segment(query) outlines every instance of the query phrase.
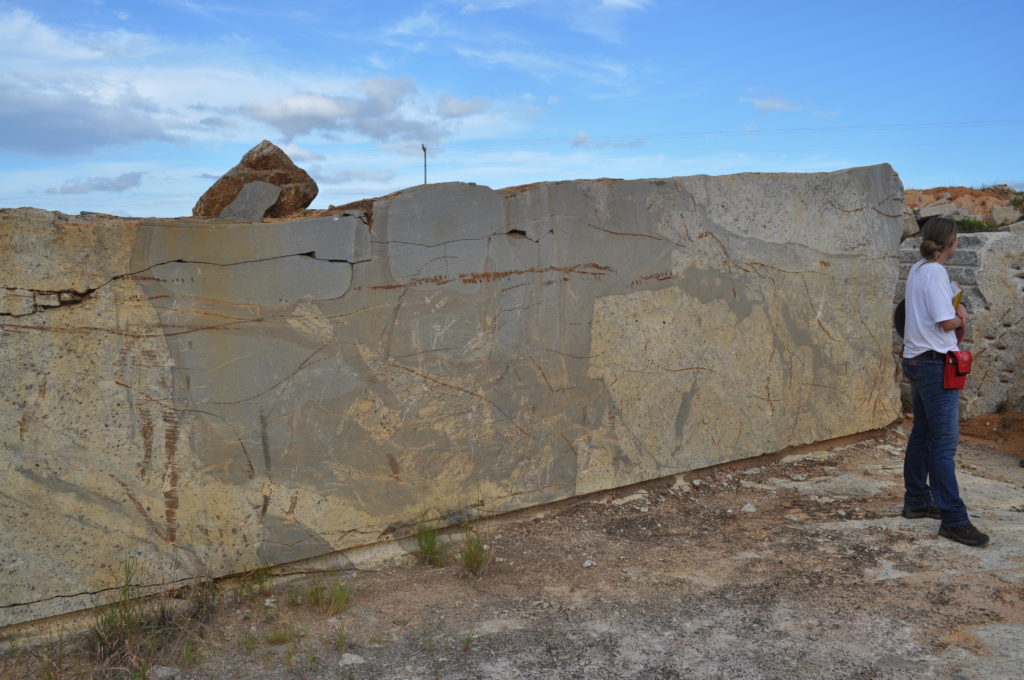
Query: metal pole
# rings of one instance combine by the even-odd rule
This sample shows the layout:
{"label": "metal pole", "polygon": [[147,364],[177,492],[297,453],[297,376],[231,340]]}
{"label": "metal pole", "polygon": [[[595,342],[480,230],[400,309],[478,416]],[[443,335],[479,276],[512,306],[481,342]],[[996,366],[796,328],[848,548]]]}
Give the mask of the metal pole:
{"label": "metal pole", "polygon": [[425,145],[421,143],[421,147],[423,152],[424,160],[424,178],[423,183],[427,185],[427,149]]}

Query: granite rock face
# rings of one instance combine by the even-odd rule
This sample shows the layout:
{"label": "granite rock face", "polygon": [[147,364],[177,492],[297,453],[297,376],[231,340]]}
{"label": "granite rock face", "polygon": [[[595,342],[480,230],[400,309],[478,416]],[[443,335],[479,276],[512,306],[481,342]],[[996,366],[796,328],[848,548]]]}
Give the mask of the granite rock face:
{"label": "granite rock face", "polygon": [[500,191],[469,184],[426,185],[375,201],[370,212],[264,224],[175,220],[91,220],[26,210],[0,212],[0,289],[17,292],[0,316],[0,527],[0,626],[90,606],[115,593],[121,559],[136,559],[142,585],[157,587],[199,575],[223,575],[406,536],[424,513],[453,522],[470,506],[480,513],[501,512],[884,426],[897,418],[900,408],[888,332],[902,222],[902,185],[889,165],[820,174],[773,174],[545,183]]}
{"label": "granite rock face", "polygon": [[[307,207],[318,195],[318,187],[306,171],[296,166],[283,150],[264,139],[244,155],[239,163],[216,181],[199,199],[193,209],[193,216],[209,218],[222,217],[235,219],[234,213],[223,214],[226,209],[234,203],[247,185],[258,182],[266,183],[280,188],[280,193],[264,215],[268,217],[285,217],[296,214]],[[247,221],[258,221],[246,214]]]}

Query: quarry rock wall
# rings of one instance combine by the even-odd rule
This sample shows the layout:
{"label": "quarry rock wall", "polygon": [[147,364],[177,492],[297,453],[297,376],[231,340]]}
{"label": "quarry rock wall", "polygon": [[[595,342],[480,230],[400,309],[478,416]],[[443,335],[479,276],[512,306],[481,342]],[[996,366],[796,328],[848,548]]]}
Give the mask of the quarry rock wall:
{"label": "quarry rock wall", "polygon": [[75,217],[29,209],[0,211],[0,599],[0,626],[95,606],[115,596],[125,559],[135,563],[140,586],[156,588],[309,558],[408,536],[423,515],[452,523],[467,515],[503,512],[885,426],[900,415],[889,320],[902,228],[902,184],[888,164],[821,174],[763,174],[545,183],[497,191],[470,184],[428,184],[374,202],[371,210],[275,223]]}

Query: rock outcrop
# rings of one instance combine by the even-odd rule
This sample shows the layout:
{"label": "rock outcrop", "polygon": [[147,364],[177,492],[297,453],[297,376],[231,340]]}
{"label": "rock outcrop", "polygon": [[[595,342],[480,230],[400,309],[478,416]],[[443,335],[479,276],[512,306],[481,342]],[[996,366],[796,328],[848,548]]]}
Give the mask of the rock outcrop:
{"label": "rock outcrop", "polygon": [[973,189],[966,187],[940,187],[922,190],[908,189],[905,193],[905,206],[914,216],[917,222],[922,223],[930,217],[946,215],[958,220],[971,219],[984,223],[990,227],[1000,227],[1020,220],[1024,206],[1024,192],[1015,191],[1005,184],[982,189]]}
{"label": "rock outcrop", "polygon": [[[245,187],[254,183],[265,183],[279,188],[280,192],[276,199],[265,211],[265,216],[278,218],[291,216],[301,212],[314,200],[318,192],[317,184],[304,170],[296,166],[283,150],[265,139],[246,153],[238,164],[216,181],[199,199],[192,211],[193,216],[209,218],[238,216],[229,210],[227,215],[223,214],[239,197]],[[249,209],[244,212],[244,221],[253,221],[252,200],[246,200]],[[255,195],[266,196],[266,190],[257,185],[249,190]]]}
{"label": "rock outcrop", "polygon": [[0,211],[0,290],[14,291],[0,315],[0,579],[0,626],[108,602],[117,591],[123,559],[135,560],[141,586],[160,587],[199,575],[219,576],[408,536],[423,513],[455,522],[468,506],[483,514],[507,511],[884,426],[900,415],[888,330],[902,224],[902,185],[890,166],[884,165],[822,174],[768,174],[544,183],[500,191],[457,183],[420,186],[373,202],[372,213],[356,212],[274,224],[72,217],[32,210]]}

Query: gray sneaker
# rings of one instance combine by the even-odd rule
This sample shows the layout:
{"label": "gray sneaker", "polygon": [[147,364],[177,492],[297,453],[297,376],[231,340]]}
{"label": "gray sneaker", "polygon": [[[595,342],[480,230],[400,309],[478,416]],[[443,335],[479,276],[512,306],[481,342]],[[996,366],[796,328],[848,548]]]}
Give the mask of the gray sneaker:
{"label": "gray sneaker", "polygon": [[971,523],[959,526],[951,527],[940,526],[939,531],[939,535],[962,544],[975,547],[983,547],[989,543],[989,536],[976,528]]}

